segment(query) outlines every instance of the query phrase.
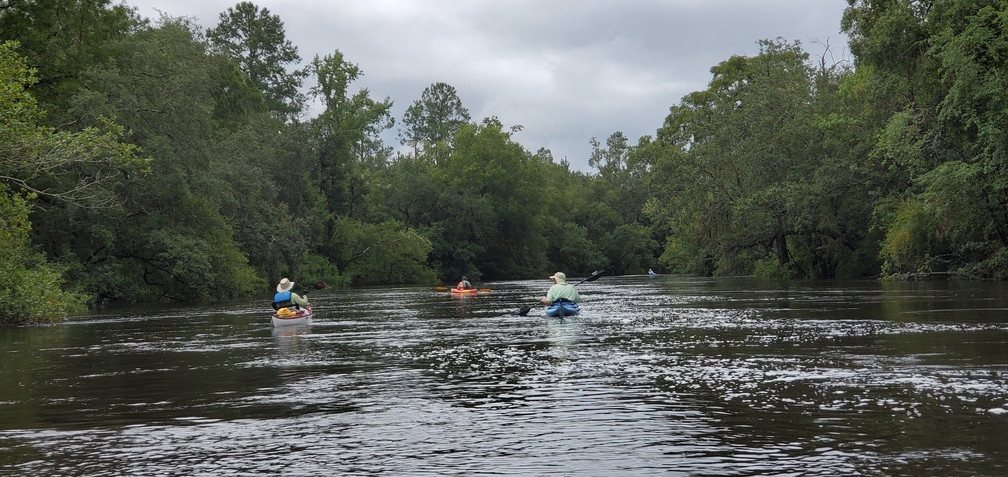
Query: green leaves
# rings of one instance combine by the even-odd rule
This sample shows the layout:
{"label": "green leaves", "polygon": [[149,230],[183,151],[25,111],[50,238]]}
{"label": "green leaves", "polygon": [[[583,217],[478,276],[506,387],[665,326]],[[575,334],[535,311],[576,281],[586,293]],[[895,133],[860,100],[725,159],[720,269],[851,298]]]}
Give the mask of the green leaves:
{"label": "green leaves", "polygon": [[148,161],[137,157],[139,149],[134,145],[120,142],[124,129],[107,118],[99,118],[99,125],[76,132],[57,131],[39,124],[43,115],[34,98],[25,89],[36,80],[32,70],[28,69],[23,58],[15,53],[16,43],[6,42],[0,45],[0,125],[0,177],[17,190],[33,193],[53,201],[88,207],[108,206],[116,201],[107,191],[108,183],[116,179],[124,170],[143,171]]}
{"label": "green leaves", "polygon": [[407,108],[402,119],[403,127],[399,132],[401,144],[413,146],[415,156],[432,148],[438,157],[443,158],[444,154],[436,152],[439,146],[443,150],[459,129],[470,120],[469,112],[462,104],[454,87],[442,82],[437,82],[424,89],[420,98]]}
{"label": "green leaves", "polygon": [[648,182],[655,195],[646,205],[647,216],[656,221],[667,234],[665,262],[684,271],[798,277],[834,277],[842,256],[861,244],[867,228],[863,169],[849,139],[861,139],[844,114],[839,95],[843,69],[814,69],[797,42],[789,44],[779,40],[761,42],[761,54],[751,58],[734,57],[712,68],[713,78],[707,90],[685,96],[681,105],[673,107],[654,143],[645,143],[641,151],[653,166]]}
{"label": "green leaves", "polygon": [[414,230],[405,228],[399,222],[389,221],[378,224],[369,224],[351,219],[340,219],[334,222],[331,248],[339,253],[335,262],[352,283],[360,285],[417,283],[430,283],[436,280],[436,274],[425,264],[432,247],[429,241]]}
{"label": "green leaves", "polygon": [[392,126],[393,120],[390,112],[392,100],[374,101],[366,88],[351,94],[348,86],[362,74],[357,66],[345,60],[339,50],[320,59],[316,56],[310,69],[317,75],[318,85],[312,89],[312,93],[323,101],[327,108],[310,123],[316,144],[319,181],[327,203],[328,210],[339,215],[360,217],[362,203],[372,171],[384,166],[389,152],[382,142],[379,134]]}
{"label": "green leaves", "polygon": [[33,90],[37,100],[48,112],[47,125],[70,124],[75,118],[67,118],[68,100],[74,95],[86,89],[86,80],[82,75],[91,68],[104,66],[114,59],[116,52],[115,45],[127,34],[136,21],[129,7],[122,5],[112,5],[111,0],[32,0],[5,3],[0,20],[0,41],[15,40],[20,43],[20,50],[38,70],[39,87]]}
{"label": "green leaves", "polygon": [[268,9],[259,7],[250,2],[241,2],[221,14],[218,26],[207,31],[207,37],[214,50],[236,63],[254,85],[258,87],[266,100],[268,109],[280,113],[283,117],[292,118],[300,112],[304,101],[299,90],[303,78],[308,74],[303,70],[287,71],[288,65],[296,65],[301,59],[295,46],[286,38],[283,23],[278,16],[270,14]]}
{"label": "green leaves", "polygon": [[[1006,274],[999,268],[1008,240],[1008,133],[1008,80],[1008,7],[1001,2],[981,0],[952,0],[940,2],[854,2],[845,15],[845,29],[853,33],[851,49],[857,56],[868,87],[875,91],[871,109],[885,114],[872,157],[882,161],[881,172],[894,181],[883,193],[892,199],[878,204],[879,227],[887,233],[882,247],[886,270],[892,273],[945,273],[1004,278]],[[902,203],[896,214],[887,212],[887,203]]]}
{"label": "green leaves", "polygon": [[85,311],[83,296],[63,290],[61,273],[58,268],[46,262],[44,256],[31,250],[29,239],[30,224],[28,220],[29,204],[25,197],[11,193],[0,181],[0,283],[4,284],[0,289],[0,326],[32,324],[60,321],[68,314]]}
{"label": "green leaves", "polygon": [[[791,259],[786,247],[786,236],[793,231],[784,208],[787,192],[793,180],[801,180],[804,158],[794,145],[801,142],[793,136],[802,134],[800,123],[807,123],[810,73],[804,63],[805,56],[796,46],[764,42],[762,54],[753,58],[733,58],[713,68],[714,78],[706,92],[685,98],[688,106],[682,109],[685,129],[691,140],[683,154],[667,156],[681,176],[665,178],[679,185],[676,189],[692,214],[679,218],[686,221],[699,220],[699,228],[686,228],[686,222],[674,224],[672,234],[692,240],[705,241],[720,254],[735,255],[759,246],[767,253],[774,253],[782,265]],[[727,273],[747,273],[735,269],[721,271]]]}

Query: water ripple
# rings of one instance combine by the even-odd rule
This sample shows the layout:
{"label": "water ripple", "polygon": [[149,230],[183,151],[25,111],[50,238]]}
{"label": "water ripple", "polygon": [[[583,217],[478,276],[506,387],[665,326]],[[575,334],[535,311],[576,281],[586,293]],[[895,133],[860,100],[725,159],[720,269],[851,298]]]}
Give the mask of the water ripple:
{"label": "water ripple", "polygon": [[0,475],[512,475],[853,476],[1001,475],[1008,462],[1008,398],[1007,295],[999,284],[976,285],[808,284],[702,279],[607,277],[582,286],[583,314],[562,320],[510,312],[535,300],[547,286],[539,281],[490,283],[492,292],[465,299],[414,287],[314,293],[316,319],[310,326],[270,329],[265,311],[254,305],[110,312],[83,318],[63,326],[7,332],[0,413]]}

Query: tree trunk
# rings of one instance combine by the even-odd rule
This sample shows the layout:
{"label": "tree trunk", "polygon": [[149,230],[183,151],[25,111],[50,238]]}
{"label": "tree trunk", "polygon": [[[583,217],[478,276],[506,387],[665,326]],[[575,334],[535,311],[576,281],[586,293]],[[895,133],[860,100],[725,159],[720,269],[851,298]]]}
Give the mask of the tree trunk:
{"label": "tree trunk", "polygon": [[790,256],[787,244],[786,236],[784,232],[778,232],[777,236],[774,240],[774,244],[778,261],[779,267],[783,269],[790,261]]}

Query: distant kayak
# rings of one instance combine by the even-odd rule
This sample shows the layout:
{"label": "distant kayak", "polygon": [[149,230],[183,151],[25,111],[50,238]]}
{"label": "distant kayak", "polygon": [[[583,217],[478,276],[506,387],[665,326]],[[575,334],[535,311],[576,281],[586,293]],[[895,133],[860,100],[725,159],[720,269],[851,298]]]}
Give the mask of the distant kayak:
{"label": "distant kayak", "polygon": [[474,295],[478,293],[479,291],[478,289],[474,288],[467,289],[463,289],[451,288],[450,290],[452,294],[469,295]]}
{"label": "distant kayak", "polygon": [[564,301],[551,304],[546,310],[546,315],[552,317],[572,316],[579,313],[579,307],[575,302]]}
{"label": "distant kayak", "polygon": [[301,325],[309,324],[313,313],[310,305],[298,310],[293,308],[281,308],[272,314],[271,321],[273,326],[278,326]]}

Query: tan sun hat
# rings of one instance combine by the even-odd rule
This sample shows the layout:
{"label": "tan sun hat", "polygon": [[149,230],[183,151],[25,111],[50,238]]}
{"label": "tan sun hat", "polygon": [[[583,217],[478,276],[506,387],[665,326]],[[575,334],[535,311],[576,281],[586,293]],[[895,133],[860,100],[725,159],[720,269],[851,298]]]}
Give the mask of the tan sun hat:
{"label": "tan sun hat", "polygon": [[566,283],[566,277],[564,273],[562,272],[556,272],[556,273],[548,278],[553,279],[555,279],[558,284],[562,283]]}
{"label": "tan sun hat", "polygon": [[291,281],[287,278],[283,278],[276,288],[278,292],[283,292],[288,291],[292,289],[295,283]]}

